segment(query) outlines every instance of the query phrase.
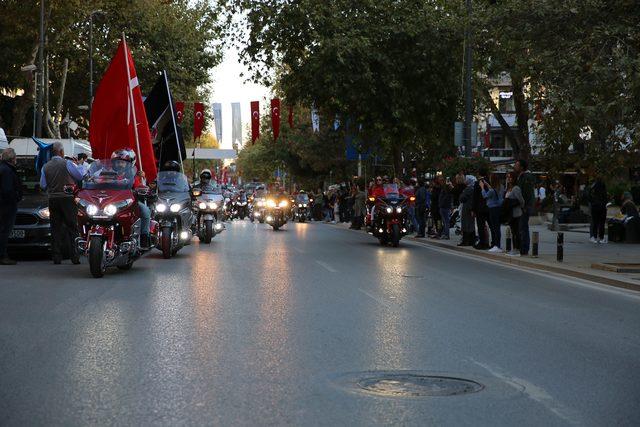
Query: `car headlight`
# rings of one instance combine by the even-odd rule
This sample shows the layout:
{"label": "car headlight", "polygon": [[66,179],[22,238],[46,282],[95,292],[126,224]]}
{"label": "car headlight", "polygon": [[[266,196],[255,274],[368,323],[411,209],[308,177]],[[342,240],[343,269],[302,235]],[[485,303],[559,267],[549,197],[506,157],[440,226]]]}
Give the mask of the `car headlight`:
{"label": "car headlight", "polygon": [[267,206],[272,208],[275,207],[276,207],[276,202],[273,200],[268,200],[267,202]]}
{"label": "car headlight", "polygon": [[391,213],[393,212],[393,208],[389,207],[387,209],[386,207],[386,211],[387,213]]}
{"label": "car headlight", "polygon": [[96,216],[99,210],[97,206],[93,204],[89,204],[86,208],[86,211],[89,216]]}
{"label": "car headlight", "polygon": [[111,216],[115,215],[117,213],[118,209],[114,204],[107,204],[103,210],[106,215]]}
{"label": "car headlight", "polygon": [[396,210],[397,213],[402,213],[402,207],[397,207]]}
{"label": "car headlight", "polygon": [[284,200],[279,203],[279,207],[283,208],[288,206],[289,203],[285,200]]}
{"label": "car headlight", "polygon": [[156,211],[160,213],[162,213],[166,212],[167,208],[167,205],[162,203],[160,203],[156,205]]}
{"label": "car headlight", "polygon": [[41,219],[49,219],[50,217],[50,212],[48,207],[44,208],[43,208],[38,211],[37,214]]}
{"label": "car headlight", "polygon": [[204,202],[200,202],[198,206],[199,208],[199,209],[203,210],[207,208],[207,204]]}
{"label": "car headlight", "polygon": [[170,206],[170,211],[174,213],[175,213],[179,212],[182,206],[180,205],[182,204],[175,203]]}
{"label": "car headlight", "polygon": [[218,205],[217,204],[213,202],[209,202],[208,205],[209,209],[214,210],[218,208]]}

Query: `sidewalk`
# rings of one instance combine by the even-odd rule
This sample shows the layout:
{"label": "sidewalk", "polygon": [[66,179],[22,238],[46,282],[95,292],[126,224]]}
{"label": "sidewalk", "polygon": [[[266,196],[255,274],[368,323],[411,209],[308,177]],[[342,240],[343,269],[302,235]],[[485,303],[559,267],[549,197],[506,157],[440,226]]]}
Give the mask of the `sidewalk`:
{"label": "sidewalk", "polygon": [[[589,241],[589,225],[580,226],[564,232],[564,259],[562,263],[556,260],[557,238],[557,232],[548,230],[548,224],[530,226],[531,232],[539,232],[540,239],[539,248],[539,256],[514,257],[501,253],[491,253],[474,249],[470,247],[457,247],[460,237],[451,232],[451,241],[426,238],[416,238],[407,236],[404,239],[444,248],[505,263],[546,271],[592,281],[621,288],[640,291],[640,244],[609,243],[605,244],[594,244]],[[607,271],[605,268],[616,269],[612,266],[606,266],[607,263],[628,264],[637,264],[633,266],[625,266],[630,270],[635,270],[639,272],[623,272]],[[505,247],[506,227],[502,228],[502,246]]]}

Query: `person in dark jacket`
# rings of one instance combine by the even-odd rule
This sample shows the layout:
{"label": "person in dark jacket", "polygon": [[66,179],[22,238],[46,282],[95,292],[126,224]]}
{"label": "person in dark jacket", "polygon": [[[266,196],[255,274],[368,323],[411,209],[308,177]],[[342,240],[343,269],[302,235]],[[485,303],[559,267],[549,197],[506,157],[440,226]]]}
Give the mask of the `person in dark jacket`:
{"label": "person in dark jacket", "polygon": [[532,173],[528,171],[528,162],[523,159],[516,161],[514,167],[514,171],[517,176],[516,184],[521,190],[524,203],[522,207],[522,215],[520,218],[520,233],[521,243],[520,254],[524,256],[528,255],[530,247],[529,218],[532,213],[535,202],[535,178]]}
{"label": "person in dark jacket", "polygon": [[453,187],[449,180],[445,181],[443,177],[439,175],[438,179],[440,186],[440,190],[438,203],[443,226],[442,227],[442,232],[439,239],[450,240],[450,224],[452,204],[452,196],[451,191]]}
{"label": "person in dark jacket", "polygon": [[14,227],[15,223],[18,202],[22,199],[22,186],[16,170],[16,152],[11,148],[6,148],[2,153],[0,160],[0,265],[15,265],[17,262],[9,258],[7,252],[8,239]]}
{"label": "person in dark jacket", "polygon": [[426,218],[426,213],[428,206],[428,194],[426,186],[425,188],[425,183],[422,179],[418,181],[418,186],[415,192],[415,210],[418,227],[417,233],[415,237],[420,238],[425,238]]}
{"label": "person in dark jacket", "polygon": [[430,228],[429,234],[432,238],[438,236],[441,228],[439,225],[441,219],[439,207],[439,197],[441,190],[441,186],[437,177],[432,184],[430,212],[432,221],[432,228]]}
{"label": "person in dark jacket", "polygon": [[488,238],[487,225],[489,221],[489,210],[485,199],[482,194],[483,186],[489,184],[487,180],[488,173],[486,169],[481,169],[473,188],[472,209],[476,222],[478,237],[478,244],[474,247],[477,249],[486,250],[490,248]]}
{"label": "person in dark jacket", "polygon": [[607,192],[606,187],[601,177],[597,177],[588,190],[588,198],[591,216],[590,239],[591,243],[606,243],[605,236],[605,227],[607,212],[608,195]]}

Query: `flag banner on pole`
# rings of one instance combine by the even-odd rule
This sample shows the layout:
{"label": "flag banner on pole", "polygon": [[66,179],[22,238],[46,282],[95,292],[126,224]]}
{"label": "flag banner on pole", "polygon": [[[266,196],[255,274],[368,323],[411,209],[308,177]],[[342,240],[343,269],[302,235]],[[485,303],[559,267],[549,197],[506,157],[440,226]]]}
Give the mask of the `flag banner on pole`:
{"label": "flag banner on pole", "polygon": [[184,102],[179,101],[175,103],[176,115],[176,121],[178,125],[181,125],[183,121],[184,117],[184,109],[185,105]]}
{"label": "flag banner on pole", "polygon": [[40,176],[42,169],[47,162],[51,159],[52,155],[52,150],[53,144],[46,143],[35,137],[32,137],[33,141],[37,144],[38,148],[38,153],[36,159],[36,168],[37,176]]}
{"label": "flag banner on pole", "polygon": [[281,106],[280,99],[271,99],[271,117],[273,133],[274,137],[274,141],[278,139],[280,131],[280,119],[281,121],[280,113],[281,115],[280,108]]}
{"label": "flag banner on pole", "polygon": [[204,114],[204,104],[198,102],[194,104],[194,124],[193,135],[194,141],[200,139],[202,132],[204,128],[205,119]]}
{"label": "flag banner on pole", "polygon": [[222,143],[223,132],[222,113],[222,103],[213,103],[213,109],[214,121],[216,137],[218,144]]}
{"label": "flag banner on pole", "polygon": [[150,126],[153,146],[160,167],[169,161],[178,161],[181,165],[186,156],[186,151],[181,128],[177,123],[177,112],[173,108],[173,104],[166,73],[164,71],[146,98],[144,103],[146,112],[147,120]]}
{"label": "flag banner on pole", "polygon": [[288,120],[289,126],[292,130],[294,126],[294,115],[293,106],[290,105],[288,108]]}
{"label": "flag banner on pole", "polygon": [[97,89],[92,106],[89,137],[93,157],[97,159],[108,159],[116,149],[131,148],[136,152],[138,158],[137,165],[145,174],[148,182],[155,180],[157,173],[156,162],[142,96],[132,56],[123,37],[114,56]]}
{"label": "flag banner on pole", "polygon": [[320,118],[317,110],[314,106],[311,111],[311,114],[312,128],[314,132],[319,132],[320,122]]}
{"label": "flag banner on pole", "polygon": [[232,111],[232,144],[236,144],[240,145],[242,142],[242,130],[241,111],[241,107],[240,103],[231,103]]}
{"label": "flag banner on pole", "polygon": [[259,105],[259,101],[252,101],[251,106],[252,140],[253,144],[259,138],[260,128],[260,118]]}

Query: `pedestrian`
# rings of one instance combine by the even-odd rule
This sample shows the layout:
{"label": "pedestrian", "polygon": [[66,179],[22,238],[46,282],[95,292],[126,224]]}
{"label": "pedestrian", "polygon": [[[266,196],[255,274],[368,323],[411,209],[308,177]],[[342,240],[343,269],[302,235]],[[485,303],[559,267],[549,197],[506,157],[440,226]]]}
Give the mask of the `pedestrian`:
{"label": "pedestrian", "polygon": [[478,237],[478,244],[474,246],[476,249],[485,250],[490,249],[489,240],[487,229],[487,225],[489,221],[489,209],[486,200],[483,196],[482,192],[483,184],[488,184],[487,177],[489,172],[483,168],[479,172],[478,177],[474,184],[474,190],[472,202],[472,211],[476,221]]}
{"label": "pedestrian", "polygon": [[403,184],[404,184],[400,191],[400,192],[407,200],[407,213],[409,218],[410,226],[411,231],[418,232],[419,226],[416,216],[415,200],[412,201],[411,198],[415,196],[415,189],[412,184],[410,178],[405,178]]}
{"label": "pedestrian", "polygon": [[521,159],[514,164],[514,171],[517,175],[516,184],[520,188],[524,202],[522,209],[522,214],[520,218],[520,236],[521,242],[520,253],[524,256],[528,255],[530,246],[529,219],[532,213],[535,200],[535,193],[534,189],[535,185],[535,178],[528,170],[528,161]]}
{"label": "pedestrian", "polygon": [[481,183],[482,191],[482,195],[486,201],[487,206],[489,210],[489,226],[491,233],[491,247],[490,252],[501,252],[501,218],[504,192],[498,175],[494,173],[491,174],[489,182],[484,181]]}
{"label": "pedestrian", "polygon": [[429,196],[424,180],[420,179],[418,182],[418,186],[415,192],[415,213],[418,226],[417,233],[415,237],[420,238],[425,238],[426,220],[426,213],[428,208]]}
{"label": "pedestrian", "polygon": [[546,190],[544,184],[541,182],[536,184],[535,191],[535,208],[538,214],[541,214],[542,211],[542,207],[543,203],[546,198]]}
{"label": "pedestrian", "polygon": [[507,176],[507,189],[505,194],[504,205],[503,209],[508,211],[508,217],[507,221],[511,231],[513,248],[511,253],[509,255],[519,256],[521,249],[521,240],[520,231],[521,233],[520,221],[523,209],[524,201],[520,187],[515,182],[515,174],[510,172]]}
{"label": "pedestrian", "polygon": [[18,202],[22,199],[22,185],[16,170],[17,159],[16,154],[13,148],[7,148],[2,151],[0,158],[0,265],[15,265],[16,261],[9,258],[7,251],[8,239],[14,227],[17,211]]}
{"label": "pedestrian", "polygon": [[474,195],[476,184],[476,178],[472,175],[467,175],[464,182],[465,188],[460,195],[459,199],[460,203],[460,213],[462,233],[462,240],[457,246],[475,246],[476,241],[473,206]]}
{"label": "pedestrian", "polygon": [[440,186],[440,190],[438,203],[440,215],[442,222],[442,232],[438,238],[445,240],[450,240],[450,223],[452,204],[452,196],[451,191],[453,187],[449,179],[444,180],[443,176],[439,176],[438,178]]}
{"label": "pedestrian", "polygon": [[591,219],[591,225],[590,229],[591,235],[589,240],[593,243],[607,243],[607,241],[604,233],[607,213],[608,196],[605,185],[601,177],[598,176],[588,190],[588,199],[590,207]]}
{"label": "pedestrian", "polygon": [[364,222],[364,217],[366,214],[366,194],[363,190],[361,185],[356,183],[354,187],[354,210],[353,217],[352,228],[356,230],[360,230]]}
{"label": "pedestrian", "polygon": [[430,211],[432,226],[430,232],[430,237],[436,237],[440,235],[441,231],[441,218],[439,204],[439,198],[441,190],[440,179],[438,176],[432,183],[431,196],[431,200]]}
{"label": "pedestrian", "polygon": [[79,264],[80,262],[76,249],[76,239],[78,235],[77,216],[77,208],[73,194],[66,191],[67,187],[74,187],[76,182],[82,180],[82,173],[73,162],[64,158],[64,149],[62,143],[54,142],[52,149],[52,157],[42,169],[40,181],[40,187],[48,192],[52,242],[52,257],[54,264],[61,264],[65,247],[69,253],[73,264]]}
{"label": "pedestrian", "polygon": [[77,165],[78,167],[81,171],[84,177],[88,172],[90,167],[90,165],[87,161],[88,157],[86,153],[79,153],[77,157],[78,161]]}

